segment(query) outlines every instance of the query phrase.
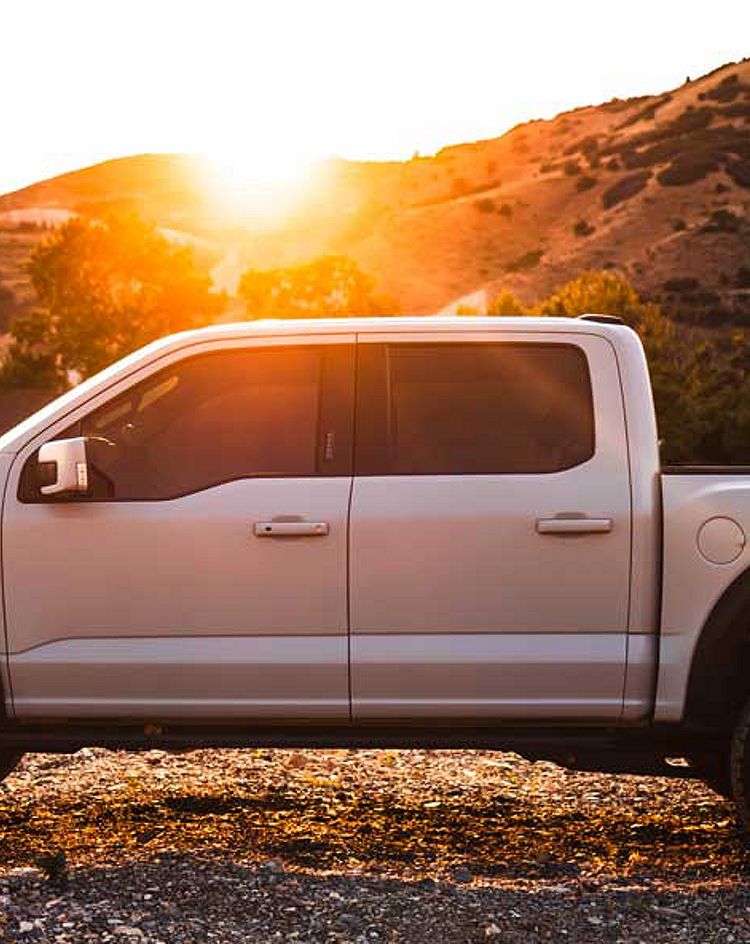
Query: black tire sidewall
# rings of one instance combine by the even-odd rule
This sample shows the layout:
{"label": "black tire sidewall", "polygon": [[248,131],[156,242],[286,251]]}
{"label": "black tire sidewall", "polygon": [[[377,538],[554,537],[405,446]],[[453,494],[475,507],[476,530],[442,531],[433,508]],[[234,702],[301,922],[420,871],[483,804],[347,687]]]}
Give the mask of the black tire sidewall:
{"label": "black tire sidewall", "polygon": [[4,780],[17,766],[21,759],[23,754],[19,752],[7,750],[0,750],[0,781]]}
{"label": "black tire sidewall", "polygon": [[730,763],[730,771],[733,797],[738,816],[747,838],[750,839],[750,699],[740,714],[735,726],[731,742]]}

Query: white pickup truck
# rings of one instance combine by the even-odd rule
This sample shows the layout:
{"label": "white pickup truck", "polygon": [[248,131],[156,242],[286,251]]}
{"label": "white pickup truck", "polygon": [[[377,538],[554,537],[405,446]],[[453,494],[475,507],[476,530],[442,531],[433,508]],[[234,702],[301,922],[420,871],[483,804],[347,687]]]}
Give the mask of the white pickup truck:
{"label": "white pickup truck", "polygon": [[734,795],[746,824],[750,818],[750,470],[735,468],[661,468],[649,378],[639,337],[615,319],[591,315],[580,319],[414,318],[252,322],[187,332],[151,344],[70,391],[1,438],[3,631],[1,748],[4,773],[23,751],[68,751],[92,744],[124,748],[222,746],[433,746],[502,748],[584,769],[699,776]]}

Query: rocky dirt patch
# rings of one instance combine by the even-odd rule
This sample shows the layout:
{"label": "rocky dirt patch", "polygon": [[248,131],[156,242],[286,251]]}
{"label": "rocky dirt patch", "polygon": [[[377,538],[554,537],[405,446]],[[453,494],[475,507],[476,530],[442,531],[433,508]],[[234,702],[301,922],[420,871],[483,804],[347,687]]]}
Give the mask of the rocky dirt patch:
{"label": "rocky dirt patch", "polygon": [[32,755],[0,788],[0,940],[4,942],[275,942],[420,942],[646,941],[673,942],[750,941],[748,863],[730,805],[697,782],[567,773],[551,764],[531,764],[513,755],[476,751],[203,751],[174,756],[157,751],[134,755],[89,749],[72,756]]}

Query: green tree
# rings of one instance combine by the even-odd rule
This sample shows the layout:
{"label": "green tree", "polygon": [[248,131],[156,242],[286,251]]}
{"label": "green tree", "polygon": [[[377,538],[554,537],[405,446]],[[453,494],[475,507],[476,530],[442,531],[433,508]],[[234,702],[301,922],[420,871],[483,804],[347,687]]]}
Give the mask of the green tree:
{"label": "green tree", "polygon": [[134,215],[97,219],[73,218],[34,251],[29,266],[32,283],[39,298],[40,307],[12,322],[14,338],[4,370],[5,381],[66,387],[71,371],[84,378],[146,343],[165,334],[211,322],[225,305],[223,297],[211,291],[211,278],[197,269],[191,249],[172,245],[153,225]]}
{"label": "green tree", "polygon": [[586,313],[595,313],[619,316],[630,325],[635,325],[659,315],[657,306],[642,301],[627,279],[612,272],[604,271],[587,271],[565,284],[549,298],[537,305],[539,315],[573,317]]}
{"label": "green tree", "polygon": [[302,265],[261,270],[249,269],[241,277],[238,293],[246,305],[248,318],[309,318],[330,316],[389,315],[394,313],[394,303],[374,293],[374,280],[360,269],[356,262],[344,256],[329,255]]}

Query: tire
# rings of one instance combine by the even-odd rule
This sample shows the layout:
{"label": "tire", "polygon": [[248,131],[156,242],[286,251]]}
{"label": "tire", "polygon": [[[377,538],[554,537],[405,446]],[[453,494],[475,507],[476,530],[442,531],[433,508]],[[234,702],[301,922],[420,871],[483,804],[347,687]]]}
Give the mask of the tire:
{"label": "tire", "polygon": [[0,750],[0,781],[4,780],[16,767],[24,754],[10,750]]}
{"label": "tire", "polygon": [[731,749],[730,768],[733,798],[737,811],[738,817],[748,839],[750,839],[750,699],[741,712],[735,725],[731,743]]}
{"label": "tire", "polygon": [[733,799],[732,779],[730,765],[730,753],[729,749],[719,751],[713,755],[698,755],[690,758],[691,765],[696,771],[700,780],[722,797],[729,800]]}

